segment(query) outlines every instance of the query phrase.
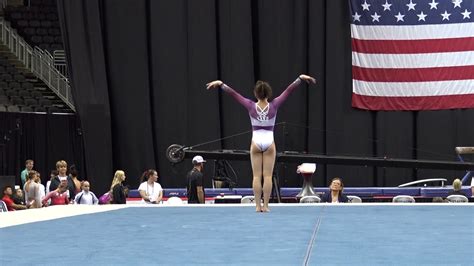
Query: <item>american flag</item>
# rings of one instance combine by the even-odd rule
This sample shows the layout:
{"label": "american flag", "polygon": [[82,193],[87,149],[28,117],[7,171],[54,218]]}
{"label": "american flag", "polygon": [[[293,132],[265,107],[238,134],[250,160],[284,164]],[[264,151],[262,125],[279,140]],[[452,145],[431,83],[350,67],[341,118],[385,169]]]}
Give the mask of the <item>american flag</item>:
{"label": "american flag", "polygon": [[352,80],[353,86],[352,107],[371,110],[428,110],[466,108],[474,108],[474,0],[349,0],[351,16],[352,58]]}

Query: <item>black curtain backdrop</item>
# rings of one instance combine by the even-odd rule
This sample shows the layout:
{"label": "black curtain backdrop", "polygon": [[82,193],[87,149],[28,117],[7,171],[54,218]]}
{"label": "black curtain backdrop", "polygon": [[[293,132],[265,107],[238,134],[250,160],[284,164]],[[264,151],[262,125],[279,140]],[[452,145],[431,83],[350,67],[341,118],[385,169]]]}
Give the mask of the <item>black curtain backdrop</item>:
{"label": "black curtain backdrop", "polygon": [[[16,177],[15,184],[20,185],[20,173],[25,167],[25,161],[28,159],[34,159],[34,169],[40,172],[42,183],[45,184],[50,178],[50,171],[56,169],[56,163],[59,159],[68,162],[68,166],[75,164],[79,173],[79,179],[86,179],[85,171],[84,148],[82,138],[82,130],[77,115],[63,115],[20,113],[6,113],[0,112],[0,176],[7,175],[13,175]],[[93,177],[90,181],[94,182]]]}
{"label": "black curtain backdrop", "polygon": [[[277,122],[287,122],[276,127],[275,134],[277,149],[330,155],[455,160],[454,146],[473,145],[474,127],[474,110],[456,110],[416,112],[374,112],[352,109],[351,104],[351,49],[348,4],[346,0],[259,0],[203,0],[197,1],[175,0],[90,0],[86,1],[58,0],[58,6],[74,91],[75,100],[83,128],[87,174],[98,178],[96,186],[103,192],[109,186],[115,169],[126,170],[129,185],[137,187],[140,173],[149,168],[157,168],[163,187],[184,187],[185,172],[191,168],[190,160],[172,167],[165,157],[165,149],[172,144],[193,145],[250,130],[250,123],[246,111],[228,96],[217,90],[205,91],[206,82],[220,78],[247,97],[252,97],[252,87],[256,80],[265,80],[271,83],[276,96],[302,72],[317,77],[318,86],[303,85],[295,91],[280,110]],[[331,177],[342,176],[347,186],[390,186],[426,177],[460,177],[463,173],[452,171],[437,171],[350,166],[320,165],[314,177],[314,185],[326,186]],[[249,149],[251,133],[198,147],[205,150],[222,149]],[[303,180],[295,174],[296,164],[279,164],[278,168],[281,186],[300,186]],[[231,162],[238,174],[240,187],[251,187],[250,162]],[[213,164],[207,163],[206,176],[209,187]]]}

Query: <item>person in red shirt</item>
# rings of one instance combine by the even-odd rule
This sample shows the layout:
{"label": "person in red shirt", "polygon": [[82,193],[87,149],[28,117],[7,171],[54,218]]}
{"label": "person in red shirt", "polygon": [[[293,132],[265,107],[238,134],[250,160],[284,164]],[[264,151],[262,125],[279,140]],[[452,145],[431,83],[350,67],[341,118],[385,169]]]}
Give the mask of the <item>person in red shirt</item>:
{"label": "person in red shirt", "polygon": [[11,186],[5,186],[3,190],[3,196],[2,201],[4,201],[7,207],[8,211],[12,211],[26,209],[26,206],[22,205],[15,204],[12,198],[13,191]]}

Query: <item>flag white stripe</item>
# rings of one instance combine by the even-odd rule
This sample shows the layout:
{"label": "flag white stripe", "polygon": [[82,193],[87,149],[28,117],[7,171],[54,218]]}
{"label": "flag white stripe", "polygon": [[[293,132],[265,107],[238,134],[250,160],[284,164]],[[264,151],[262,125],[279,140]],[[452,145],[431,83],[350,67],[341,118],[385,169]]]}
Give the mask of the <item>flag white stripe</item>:
{"label": "flag white stripe", "polygon": [[353,92],[360,95],[370,96],[391,97],[406,97],[429,96],[461,95],[470,94],[474,94],[474,80],[460,80],[448,81],[426,82],[370,82],[355,80],[353,80]]}
{"label": "flag white stripe", "polygon": [[438,67],[461,66],[467,66],[474,65],[474,51],[469,51],[465,52],[434,53],[416,54],[372,54],[352,52],[352,64],[356,66],[367,68],[421,68]]}
{"label": "flag white stripe", "polygon": [[428,25],[417,25],[401,26],[397,25],[389,26],[377,26],[359,25],[351,24],[351,34],[352,38],[364,40],[410,40],[433,39],[458,38],[474,37],[474,23],[454,23],[452,24]]}

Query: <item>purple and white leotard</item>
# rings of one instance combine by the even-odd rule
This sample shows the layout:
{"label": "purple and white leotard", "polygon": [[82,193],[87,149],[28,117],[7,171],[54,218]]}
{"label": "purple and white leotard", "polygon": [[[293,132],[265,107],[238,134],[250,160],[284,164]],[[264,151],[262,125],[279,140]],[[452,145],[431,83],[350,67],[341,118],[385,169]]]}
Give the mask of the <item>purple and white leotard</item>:
{"label": "purple and white leotard", "polygon": [[272,144],[274,140],[273,133],[277,113],[278,109],[287,98],[292,91],[301,83],[301,79],[297,78],[294,82],[289,85],[281,95],[277,97],[262,109],[253,101],[244,97],[227,85],[223,83],[220,88],[229,94],[233,97],[233,98],[247,109],[251,122],[253,132],[252,136],[252,140],[262,152],[266,151]]}

